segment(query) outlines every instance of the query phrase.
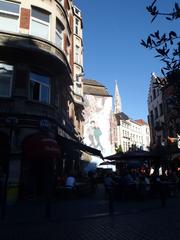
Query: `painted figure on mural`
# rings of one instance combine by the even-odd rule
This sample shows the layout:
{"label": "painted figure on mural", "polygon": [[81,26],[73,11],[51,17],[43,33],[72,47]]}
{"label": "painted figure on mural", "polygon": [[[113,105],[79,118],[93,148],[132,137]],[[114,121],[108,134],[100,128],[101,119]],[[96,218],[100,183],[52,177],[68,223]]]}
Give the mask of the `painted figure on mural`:
{"label": "painted figure on mural", "polygon": [[94,135],[96,142],[96,148],[100,148],[102,152],[103,148],[100,141],[100,137],[102,134],[102,133],[99,127],[98,126],[94,126]]}
{"label": "painted figure on mural", "polygon": [[94,135],[94,131],[95,121],[91,121],[90,124],[87,129],[87,135],[90,142],[89,146],[94,147],[96,146],[95,141]]}
{"label": "painted figure on mural", "polygon": [[101,148],[99,149],[103,150],[103,148],[100,141],[100,137],[102,134],[101,130],[100,129],[96,124],[95,121],[91,121],[89,127],[87,129],[87,133],[90,143],[89,147],[90,146],[96,148]]}

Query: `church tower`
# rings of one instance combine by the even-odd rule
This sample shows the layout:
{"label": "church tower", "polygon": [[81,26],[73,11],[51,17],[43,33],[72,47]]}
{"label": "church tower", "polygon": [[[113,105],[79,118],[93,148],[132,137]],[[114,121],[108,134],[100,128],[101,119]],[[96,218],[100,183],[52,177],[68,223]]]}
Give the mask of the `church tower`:
{"label": "church tower", "polygon": [[115,79],[115,88],[114,103],[114,113],[116,114],[122,112],[122,107],[121,98],[119,92],[117,81]]}

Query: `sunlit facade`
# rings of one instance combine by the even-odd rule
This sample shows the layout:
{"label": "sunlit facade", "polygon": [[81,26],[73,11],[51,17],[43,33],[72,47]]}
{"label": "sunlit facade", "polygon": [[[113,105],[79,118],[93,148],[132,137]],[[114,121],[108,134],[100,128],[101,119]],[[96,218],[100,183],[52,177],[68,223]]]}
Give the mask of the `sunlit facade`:
{"label": "sunlit facade", "polygon": [[150,136],[149,125],[145,122],[142,120],[134,120],[130,119],[127,115],[122,112],[121,113],[115,114],[116,122],[117,122],[116,131],[116,145],[117,149],[120,145],[121,147],[123,152],[125,152],[129,150],[137,149],[148,150],[150,145]]}

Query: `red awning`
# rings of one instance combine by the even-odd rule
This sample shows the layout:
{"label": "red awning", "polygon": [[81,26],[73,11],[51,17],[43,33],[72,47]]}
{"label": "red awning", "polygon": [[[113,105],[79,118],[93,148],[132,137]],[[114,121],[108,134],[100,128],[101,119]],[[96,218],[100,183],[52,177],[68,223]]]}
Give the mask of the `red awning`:
{"label": "red awning", "polygon": [[23,151],[25,155],[25,157],[30,158],[41,158],[39,159],[46,158],[58,158],[60,154],[60,150],[59,146],[56,141],[56,140],[49,136],[48,136],[41,134],[36,134],[27,138],[24,143],[23,147]]}

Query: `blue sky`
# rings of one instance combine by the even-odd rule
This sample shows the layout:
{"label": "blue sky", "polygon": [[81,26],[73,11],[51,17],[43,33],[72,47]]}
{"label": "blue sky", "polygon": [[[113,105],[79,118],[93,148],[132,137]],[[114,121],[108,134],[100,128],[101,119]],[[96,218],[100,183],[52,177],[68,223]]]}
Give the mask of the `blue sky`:
{"label": "blue sky", "polygon": [[[160,28],[160,33],[167,32],[174,29],[177,33],[178,25],[177,21],[172,22],[159,18],[152,23],[151,22],[151,17],[146,10],[146,6],[151,4],[152,0],[116,0],[112,1],[98,0],[74,0],[76,6],[80,8],[83,16],[84,64],[85,78],[94,79],[106,86],[110,94],[114,96],[115,80],[117,80],[122,102],[122,108],[124,112],[134,119],[142,118],[147,121],[147,98],[150,78],[152,72],[159,74],[162,64],[158,59],[154,58],[155,52],[143,48],[140,44],[140,39],[146,39],[148,34],[156,31]],[[176,1],[170,0],[159,0],[159,5],[164,11],[169,8],[172,9],[172,4]],[[179,4],[180,0],[176,0]]]}

